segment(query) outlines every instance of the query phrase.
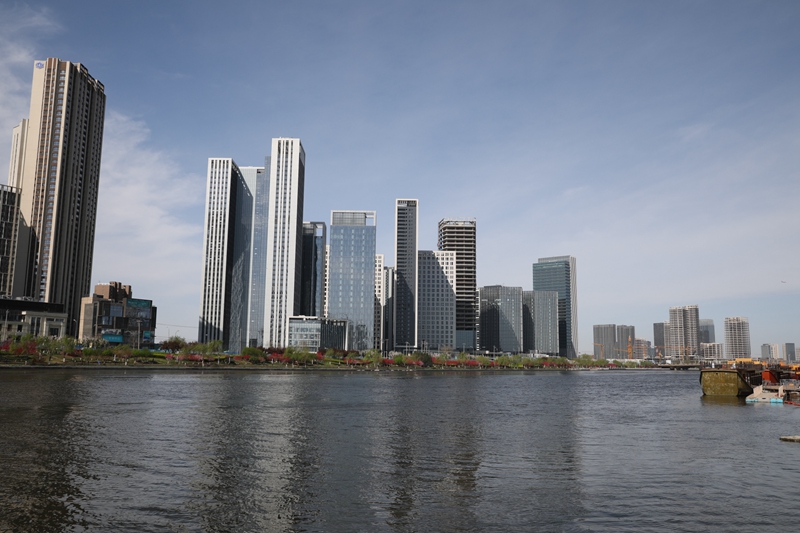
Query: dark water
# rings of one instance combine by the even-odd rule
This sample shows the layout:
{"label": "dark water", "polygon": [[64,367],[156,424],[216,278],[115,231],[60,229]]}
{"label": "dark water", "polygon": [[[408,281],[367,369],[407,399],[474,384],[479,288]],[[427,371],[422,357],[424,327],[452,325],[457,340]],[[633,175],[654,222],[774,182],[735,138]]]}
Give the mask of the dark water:
{"label": "dark water", "polygon": [[778,441],[780,435],[800,434],[800,407],[703,400],[696,372],[446,373],[173,373],[142,371],[0,371],[0,531],[29,532],[70,531],[497,531],[797,531],[800,512],[800,445]]}

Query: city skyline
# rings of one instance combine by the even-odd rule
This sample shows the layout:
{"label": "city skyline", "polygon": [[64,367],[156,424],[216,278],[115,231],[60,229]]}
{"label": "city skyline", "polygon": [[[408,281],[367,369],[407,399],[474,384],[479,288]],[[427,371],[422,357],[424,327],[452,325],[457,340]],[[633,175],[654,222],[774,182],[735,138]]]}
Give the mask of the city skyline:
{"label": "city skyline", "polygon": [[[414,197],[421,201],[418,249],[436,249],[436,222],[444,217],[475,217],[478,221],[478,286],[502,284],[528,288],[528,267],[538,257],[568,253],[581,259],[579,352],[591,352],[592,323],[626,323],[648,333],[669,306],[696,302],[720,329],[725,316],[749,316],[753,344],[795,342],[800,282],[794,275],[798,226],[792,207],[800,198],[800,186],[795,181],[798,78],[788,66],[800,47],[794,28],[799,19],[797,6],[777,3],[756,8],[746,3],[729,3],[722,18],[714,4],[649,7],[610,3],[594,6],[517,6],[494,13],[479,6],[458,6],[459,18],[442,34],[438,24],[451,18],[449,8],[427,7],[421,20],[395,5],[376,10],[357,4],[344,4],[339,14],[325,8],[272,6],[274,16],[287,22],[261,45],[252,30],[243,42],[223,41],[206,44],[192,39],[210,26],[244,29],[264,17],[235,4],[223,11],[201,4],[188,15],[166,7],[138,15],[128,5],[102,11],[92,2],[80,2],[67,8],[52,2],[0,8],[2,130],[10,147],[11,131],[28,112],[32,61],[53,56],[82,63],[114,93],[107,110],[92,283],[123,278],[147,294],[161,294],[159,338],[177,330],[189,339],[200,299],[204,167],[208,158],[226,154],[242,165],[260,165],[271,136],[290,134],[302,138],[310,151],[316,188],[307,190],[305,220],[325,220],[330,208],[370,208],[389,218],[395,198]],[[210,52],[220,67],[250,72],[250,78],[238,86],[220,84],[199,67]],[[393,266],[393,228],[379,227],[377,251]],[[283,86],[264,77],[267,56],[292,75]],[[307,20],[330,30],[320,38],[293,20]],[[147,44],[140,39],[143,25],[161,30]],[[613,244],[602,236],[623,230],[627,236]],[[303,46],[287,48],[280,40],[290,34]],[[770,262],[778,250],[788,250],[788,260]],[[0,150],[0,163],[7,168],[9,149]],[[773,210],[756,209],[767,201],[777,205]],[[184,46],[196,47],[202,54],[186,54]],[[506,53],[513,62],[494,61]],[[610,38],[603,29],[619,28]]]}

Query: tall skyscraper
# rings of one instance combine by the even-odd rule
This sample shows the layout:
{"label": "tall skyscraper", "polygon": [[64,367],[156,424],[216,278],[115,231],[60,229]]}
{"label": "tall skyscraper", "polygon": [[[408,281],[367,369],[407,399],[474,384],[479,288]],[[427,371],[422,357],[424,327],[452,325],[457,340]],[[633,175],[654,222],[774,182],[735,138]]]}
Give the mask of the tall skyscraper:
{"label": "tall skyscraper", "polygon": [[628,325],[617,325],[617,333],[616,331],[617,342],[615,358],[620,359],[629,359],[634,358],[634,352],[636,336],[635,335],[635,327]]}
{"label": "tall skyscraper", "polygon": [[715,343],[715,328],[713,319],[699,319],[698,342],[703,343]]}
{"label": "tall skyscraper", "polygon": [[594,358],[597,359],[613,360],[617,358],[616,353],[617,348],[616,325],[614,324],[593,325],[593,332]]}
{"label": "tall skyscraper", "polygon": [[303,222],[302,249],[302,271],[301,294],[301,304],[299,309],[295,311],[295,315],[323,317],[324,313],[325,281],[327,231],[325,222]]}
{"label": "tall skyscraper", "polygon": [[724,319],[725,339],[725,354],[728,359],[747,358],[751,357],[751,350],[749,326],[749,322],[747,317],[727,317]]}
{"label": "tall skyscraper", "polygon": [[270,221],[268,229],[266,269],[266,297],[264,317],[264,345],[282,347],[288,344],[288,320],[300,306],[302,270],[302,231],[305,167],[305,153],[299,138],[273,138],[272,142],[269,187],[269,213]]}
{"label": "tall skyscraper", "polygon": [[680,357],[697,358],[699,354],[699,343],[698,339],[699,321],[699,309],[697,305],[670,307],[669,312],[670,337],[667,349],[668,356],[673,357]]}
{"label": "tall skyscraper", "polygon": [[385,295],[384,288],[385,276],[384,272],[385,266],[385,259],[384,254],[376,254],[375,259],[375,281],[374,314],[373,348],[380,350],[383,348],[384,327],[384,315]]}
{"label": "tall skyscraper", "polygon": [[396,349],[417,347],[418,336],[417,311],[418,305],[418,281],[417,277],[418,243],[418,199],[396,199],[396,237],[395,241],[396,283],[394,298],[394,340]]}
{"label": "tall skyscraper", "polygon": [[419,283],[418,330],[418,339],[422,348],[426,350],[440,350],[446,347],[453,350],[456,339],[456,318],[457,286],[456,251],[418,251],[418,266]]}
{"label": "tall skyscraper", "polygon": [[475,349],[476,337],[477,302],[476,297],[477,284],[476,269],[476,219],[469,219],[446,218],[439,221],[438,228],[438,249],[444,251],[452,251],[456,253],[456,346],[470,351]]}
{"label": "tall skyscraper", "polygon": [[328,310],[329,318],[349,320],[348,348],[361,351],[373,348],[373,343],[375,311],[375,281],[376,215],[375,211],[332,211],[330,231],[330,261],[329,265]]}
{"label": "tall skyscraper", "polygon": [[253,347],[264,346],[264,312],[266,292],[266,266],[267,236],[269,220],[269,177],[270,157],[266,156],[264,167],[239,167],[243,177],[253,196],[253,213],[251,227],[250,260],[249,305],[246,340],[248,346]]}
{"label": "tall skyscraper", "polygon": [[68,314],[67,329],[71,335],[76,335],[82,297],[89,295],[90,288],[105,108],[104,85],[91,76],[84,65],[52,58],[34,61],[30,114],[26,125],[24,120],[15,130],[9,184],[21,188],[20,203],[21,220],[15,269],[14,296],[23,296],[46,302],[64,304]]}
{"label": "tall skyscraper", "polygon": [[224,349],[238,353],[247,345],[249,304],[251,275],[250,265],[254,199],[250,186],[233,160],[229,158],[210,158],[208,162],[205,220],[204,227],[202,281],[198,342],[222,341]]}
{"label": "tall skyscraper", "polygon": [[394,338],[394,297],[396,285],[395,267],[384,267],[383,284],[383,334],[381,351],[387,352],[393,349],[395,345]]}
{"label": "tall skyscraper", "polygon": [[559,355],[570,358],[575,358],[578,350],[577,296],[576,275],[576,258],[572,256],[557,256],[559,257],[540,258],[537,263],[533,263],[533,291],[558,291],[559,335]]}
{"label": "tall skyscraper", "polygon": [[480,306],[480,313],[481,349],[493,352],[504,352],[517,353],[521,351],[523,330],[522,315],[522,288],[501,286],[497,285],[479,288]]}
{"label": "tall skyscraper", "polygon": [[0,185],[0,296],[11,296],[13,292],[13,286],[20,217],[19,212],[20,190],[14,187],[4,185]]}

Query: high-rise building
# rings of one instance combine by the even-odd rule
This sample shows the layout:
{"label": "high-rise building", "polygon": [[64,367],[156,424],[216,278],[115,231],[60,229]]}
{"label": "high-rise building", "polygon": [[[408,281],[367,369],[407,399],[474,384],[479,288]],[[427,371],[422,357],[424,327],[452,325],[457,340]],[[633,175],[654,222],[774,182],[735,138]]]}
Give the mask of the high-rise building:
{"label": "high-rise building", "polygon": [[779,346],[776,344],[761,344],[761,360],[776,360],[780,358]]}
{"label": "high-rise building", "polygon": [[267,236],[269,220],[269,175],[270,157],[266,156],[264,167],[238,167],[253,197],[253,204],[251,228],[249,297],[246,340],[250,347],[264,346],[264,312],[266,293],[266,262]]}
{"label": "high-rise building", "polygon": [[594,355],[594,359],[601,359],[612,360],[616,358],[617,341],[616,334],[616,324],[602,324],[593,326],[593,333]]}
{"label": "high-rise building", "polygon": [[264,317],[264,345],[281,347],[288,346],[288,320],[300,306],[302,270],[302,229],[305,173],[305,153],[299,138],[273,138],[272,142],[269,181],[269,221],[267,242],[266,283],[267,288]]}
{"label": "high-rise building", "polygon": [[457,286],[456,251],[418,251],[418,278],[419,282],[418,311],[418,339],[421,347],[425,350],[442,350],[448,348],[453,349],[456,340]]}
{"label": "high-rise building", "polygon": [[540,354],[555,355],[559,355],[559,347],[558,294],[556,291],[532,291],[533,295],[534,351]]}
{"label": "high-rise building", "polygon": [[751,357],[751,350],[749,326],[749,322],[747,317],[727,317],[724,319],[725,339],[725,354],[728,359],[745,358]]}
{"label": "high-rise building", "polygon": [[373,348],[380,350],[383,348],[384,326],[384,312],[385,298],[384,287],[385,277],[384,273],[385,265],[385,259],[384,254],[376,254],[375,259],[375,270],[374,317]]}
{"label": "high-rise building", "polygon": [[328,310],[329,318],[349,320],[348,348],[361,351],[373,348],[374,325],[376,224],[376,211],[332,211],[330,231],[329,295]]}
{"label": "high-rise building", "polygon": [[708,362],[722,362],[724,359],[723,343],[713,343],[700,343],[700,355],[702,360]]}
{"label": "high-rise building", "polygon": [[251,274],[250,264],[254,198],[250,186],[233,160],[229,158],[210,158],[208,162],[206,202],[204,230],[201,299],[198,334],[198,342],[222,341],[223,348],[238,353],[247,345],[249,305]]}
{"label": "high-rise building", "polygon": [[617,359],[629,359],[633,358],[636,337],[635,334],[635,327],[628,325],[617,325],[617,333],[616,331],[617,343],[615,357]]}
{"label": "high-rise building", "polygon": [[535,315],[534,304],[534,291],[523,291],[522,301],[523,325],[523,332],[522,351],[526,353],[533,353],[535,349],[535,323],[534,319]]}
{"label": "high-rise building", "polygon": [[796,352],[795,343],[783,343],[783,349],[784,359],[788,362],[796,362]]}
{"label": "high-rise building", "polygon": [[698,332],[698,343],[716,343],[715,334],[715,328],[713,319],[699,319]]}
{"label": "high-rise building", "polygon": [[699,354],[698,329],[699,329],[699,310],[697,305],[690,305],[688,306],[670,307],[669,312],[670,337],[667,352],[669,357],[693,358],[697,358]]}
{"label": "high-rise building", "polygon": [[395,346],[394,337],[394,298],[396,283],[395,268],[386,266],[385,265],[383,279],[383,323],[382,352],[387,352],[392,350]]}
{"label": "high-rise building", "polygon": [[394,336],[395,348],[400,349],[412,348],[417,346],[418,336],[417,310],[418,306],[418,281],[417,277],[418,243],[418,199],[396,199],[395,269],[396,283],[394,298]]}
{"label": "high-rise building", "polygon": [[304,222],[302,233],[302,274],[300,308],[295,311],[295,315],[323,317],[324,313],[326,250],[326,224],[322,222]]}
{"label": "high-rise building", "polygon": [[471,351],[475,349],[477,307],[476,296],[477,285],[476,268],[476,219],[469,219],[446,218],[439,221],[438,228],[438,249],[444,251],[452,251],[456,253],[456,345],[463,350]]}
{"label": "high-rise building", "polygon": [[643,360],[645,359],[649,359],[650,357],[651,344],[649,340],[642,338],[636,338],[633,343],[632,349],[633,359]]}
{"label": "high-rise building", "polygon": [[54,58],[34,61],[30,113],[27,124],[23,121],[15,130],[9,184],[20,189],[20,209],[21,217],[15,269],[14,295],[51,303],[63,304],[68,315],[67,328],[71,335],[76,335],[82,297],[89,295],[90,288],[105,109],[104,85],[91,76],[84,65]]}
{"label": "high-rise building", "polygon": [[576,258],[572,256],[560,256],[556,257],[539,258],[538,262],[533,264],[533,291],[558,291],[558,307],[559,321],[558,325],[559,337],[559,355],[570,358],[575,358],[578,351],[577,295],[576,274]]}
{"label": "high-rise building", "polygon": [[522,318],[522,287],[485,286],[479,289],[480,305],[480,313],[481,349],[493,352],[502,352],[519,353],[522,348],[523,323]]}
{"label": "high-rise building", "polygon": [[13,292],[13,287],[18,235],[19,230],[20,212],[19,208],[20,192],[17,188],[0,184],[0,296],[11,296]]}
{"label": "high-rise building", "polygon": [[655,357],[657,360],[661,360],[667,357],[669,352],[668,352],[667,347],[670,341],[670,330],[669,321],[664,322],[653,323],[654,333],[654,341],[653,343],[655,351]]}

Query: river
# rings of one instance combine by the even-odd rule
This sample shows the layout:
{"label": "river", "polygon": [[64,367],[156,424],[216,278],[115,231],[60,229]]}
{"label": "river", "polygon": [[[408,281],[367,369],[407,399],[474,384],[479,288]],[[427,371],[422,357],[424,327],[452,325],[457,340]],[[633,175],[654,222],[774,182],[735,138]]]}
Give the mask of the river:
{"label": "river", "polygon": [[779,436],[800,434],[800,407],[745,404],[738,399],[712,400],[702,397],[696,372],[642,371],[533,372],[244,372],[121,370],[0,370],[0,532],[102,531],[128,532],[323,532],[696,531],[796,531],[799,518],[800,444],[779,442]]}

